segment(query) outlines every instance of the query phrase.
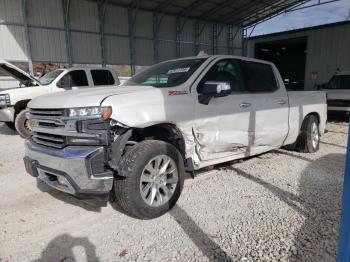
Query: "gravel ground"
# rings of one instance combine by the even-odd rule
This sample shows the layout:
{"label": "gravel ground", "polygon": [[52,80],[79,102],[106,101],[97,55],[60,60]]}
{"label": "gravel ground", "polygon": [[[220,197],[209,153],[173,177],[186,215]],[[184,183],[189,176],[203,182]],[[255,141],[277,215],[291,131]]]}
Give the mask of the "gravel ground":
{"label": "gravel ground", "polygon": [[278,150],[232,164],[221,165],[209,171],[201,171],[196,179],[186,179],[185,187],[178,203],[171,212],[157,219],[149,221],[142,221],[130,218],[116,211],[110,206],[103,208],[95,208],[87,205],[66,194],[51,190],[25,173],[22,162],[24,141],[4,126],[0,126],[0,261],[166,261],[335,261],[338,236],[344,164],[348,124],[343,122],[333,122],[327,125],[329,132],[323,136],[320,151],[314,154],[303,154],[282,150]]}

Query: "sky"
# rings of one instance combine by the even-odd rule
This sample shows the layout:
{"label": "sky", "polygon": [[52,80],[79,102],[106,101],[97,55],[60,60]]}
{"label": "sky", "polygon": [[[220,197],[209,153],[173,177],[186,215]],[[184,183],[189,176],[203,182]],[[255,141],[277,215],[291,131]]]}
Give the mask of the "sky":
{"label": "sky", "polygon": [[[325,24],[337,22],[347,20],[349,19],[350,0],[341,0],[335,2],[322,5],[299,10],[292,12],[284,13],[278,16],[256,26],[251,36],[266,34],[283,31]],[[317,3],[319,0],[314,0],[303,5],[305,6]],[[321,0],[321,2],[325,2],[329,0]],[[250,32],[248,30],[248,35]]]}

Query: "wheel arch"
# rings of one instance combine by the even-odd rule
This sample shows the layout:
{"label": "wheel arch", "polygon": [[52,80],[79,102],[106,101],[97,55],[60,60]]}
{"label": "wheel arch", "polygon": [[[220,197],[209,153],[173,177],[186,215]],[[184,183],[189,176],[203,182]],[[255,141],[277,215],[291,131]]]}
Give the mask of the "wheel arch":
{"label": "wheel arch", "polygon": [[320,122],[320,117],[319,113],[315,112],[311,112],[309,113],[304,117],[303,122],[304,122],[307,117],[310,116],[315,116],[319,124]]}
{"label": "wheel arch", "polygon": [[29,99],[25,100],[21,100],[17,102],[16,103],[14,106],[15,111],[15,115],[16,115],[21,111],[26,108],[28,104],[31,100]]}
{"label": "wheel arch", "polygon": [[177,148],[185,160],[186,152],[186,146],[184,136],[180,129],[176,125],[172,123],[159,123],[139,129],[134,129],[131,139],[136,138],[143,140],[151,139],[160,140],[171,144]]}

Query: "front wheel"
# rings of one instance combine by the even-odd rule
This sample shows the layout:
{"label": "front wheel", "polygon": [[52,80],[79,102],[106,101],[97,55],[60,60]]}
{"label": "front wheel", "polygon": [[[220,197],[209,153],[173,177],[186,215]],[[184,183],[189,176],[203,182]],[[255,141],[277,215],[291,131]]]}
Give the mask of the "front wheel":
{"label": "front wheel", "polygon": [[313,153],[319,150],[320,137],[319,128],[319,123],[317,117],[313,115],[308,115],[304,120],[301,128],[301,132],[299,135],[297,142],[297,147],[298,151],[306,153]]}
{"label": "front wheel", "polygon": [[29,126],[29,122],[27,117],[26,114],[28,113],[28,109],[24,109],[18,113],[15,119],[15,126],[16,130],[22,138],[26,138],[30,137],[32,132]]}
{"label": "front wheel", "polygon": [[120,178],[115,180],[114,188],[115,202],[120,209],[126,214],[133,217],[141,219],[150,219],[158,217],[170,210],[176,203],[181,193],[183,187],[185,170],[182,156],[174,146],[166,142],[153,140],[148,140],[139,143],[126,153],[121,162],[120,169]]}

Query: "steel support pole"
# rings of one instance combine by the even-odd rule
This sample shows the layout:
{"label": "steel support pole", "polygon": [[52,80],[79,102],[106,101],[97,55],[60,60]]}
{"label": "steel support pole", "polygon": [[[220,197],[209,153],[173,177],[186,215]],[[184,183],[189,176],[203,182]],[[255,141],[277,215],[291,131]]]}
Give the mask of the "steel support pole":
{"label": "steel support pole", "polygon": [[128,19],[129,37],[129,52],[130,60],[131,76],[135,75],[136,70],[135,69],[134,52],[135,52],[134,33],[134,27],[133,10],[130,8],[128,8]]}
{"label": "steel support pole", "polygon": [[217,24],[215,23],[213,24],[212,25],[212,54],[217,54],[218,52],[218,39]]}
{"label": "steel support pole", "polygon": [[176,17],[176,58],[179,58],[181,54],[180,39],[181,41],[181,19],[180,17]]}
{"label": "steel support pole", "polygon": [[30,40],[30,36],[28,27],[27,10],[27,0],[22,0],[21,5],[21,11],[24,29],[25,42],[26,46],[26,52],[28,60],[29,69],[29,73],[33,75],[33,69],[32,52]]}
{"label": "steel support pole", "polygon": [[100,37],[101,55],[101,61],[102,67],[106,67],[107,58],[106,57],[106,53],[105,49],[106,49],[105,41],[104,26],[105,22],[105,17],[106,11],[108,4],[108,0],[101,0],[101,1],[98,6],[99,23]]}
{"label": "steel support pole", "polygon": [[346,262],[350,261],[350,222],[349,224],[350,216],[350,151],[349,153],[350,147],[350,131],[348,135],[347,150],[346,157],[345,170],[343,188],[342,207],[342,211],[340,225],[340,229],[339,240],[337,260],[339,262]]}
{"label": "steel support pole", "polygon": [[194,30],[194,55],[198,55],[200,47],[199,45],[200,31],[200,25],[198,20],[195,21]]}
{"label": "steel support pole", "polygon": [[154,59],[154,63],[158,63],[159,61],[159,30],[162,18],[159,14],[155,13],[153,15],[153,43]]}
{"label": "steel support pole", "polygon": [[62,6],[64,22],[65,38],[66,48],[67,54],[67,58],[69,67],[71,67],[73,62],[72,44],[71,40],[70,21],[70,17],[69,13],[70,7],[70,0],[62,0]]}

